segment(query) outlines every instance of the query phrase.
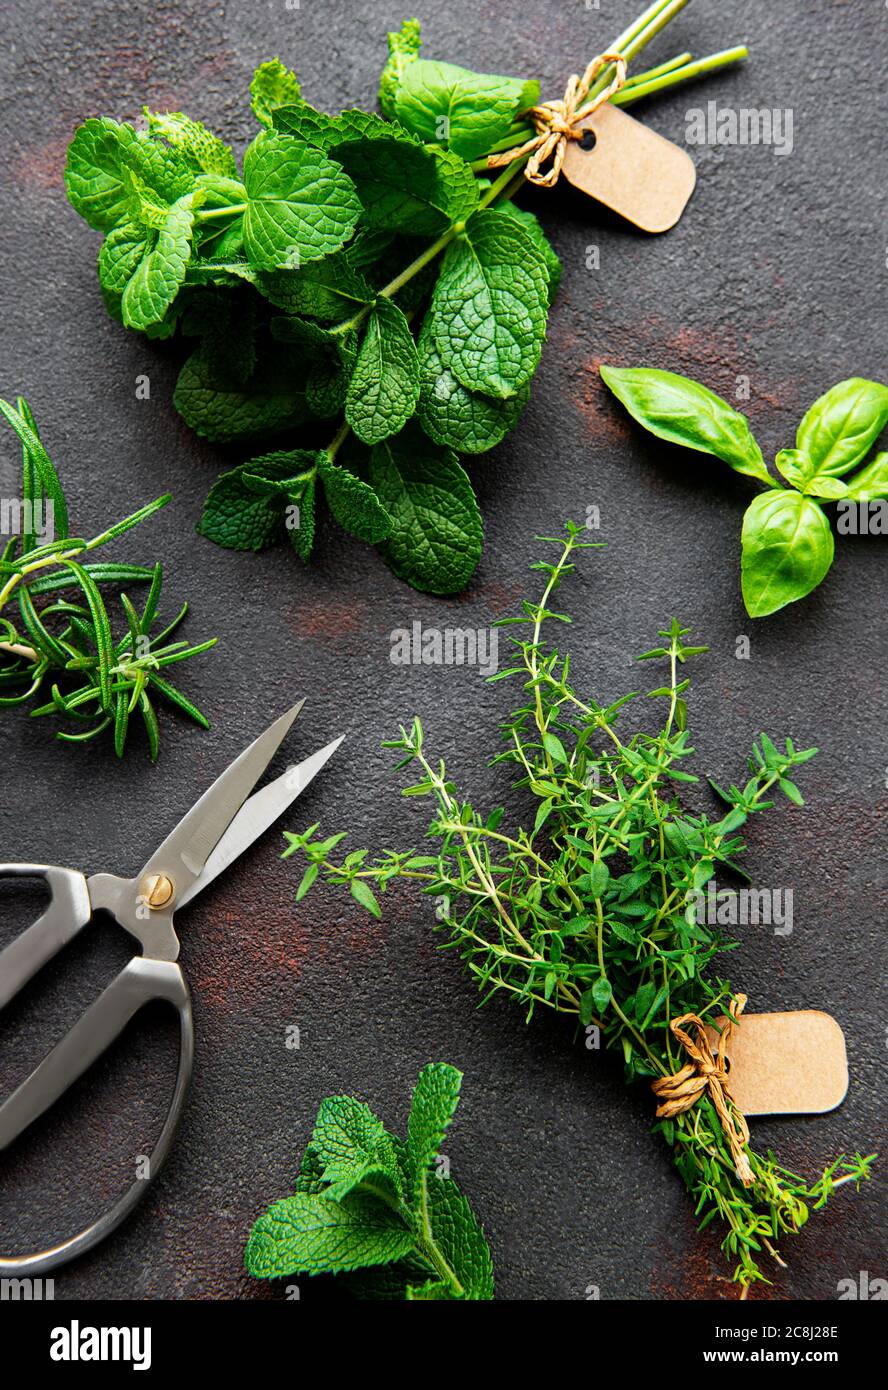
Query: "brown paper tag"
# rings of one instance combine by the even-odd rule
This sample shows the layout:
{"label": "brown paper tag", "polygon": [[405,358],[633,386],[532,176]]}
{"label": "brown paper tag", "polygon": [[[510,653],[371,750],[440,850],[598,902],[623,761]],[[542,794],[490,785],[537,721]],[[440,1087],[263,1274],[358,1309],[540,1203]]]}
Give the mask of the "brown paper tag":
{"label": "brown paper tag", "polygon": [[[828,1014],[813,1009],[782,1013],[743,1014],[734,1030],[726,1051],[729,1062],[729,1090],[740,1111],[746,1116],[788,1113],[824,1113],[837,1107],[846,1095],[849,1079],[844,1035],[838,1022]],[[706,1028],[714,1053],[720,1037],[714,1028]]]}
{"label": "brown paper tag", "polygon": [[568,141],[562,171],[570,183],[647,232],[658,233],[668,230],[678,222],[695,187],[697,170],[688,153],[610,103],[605,103],[578,125],[595,133],[595,147],[586,151],[578,141]]}

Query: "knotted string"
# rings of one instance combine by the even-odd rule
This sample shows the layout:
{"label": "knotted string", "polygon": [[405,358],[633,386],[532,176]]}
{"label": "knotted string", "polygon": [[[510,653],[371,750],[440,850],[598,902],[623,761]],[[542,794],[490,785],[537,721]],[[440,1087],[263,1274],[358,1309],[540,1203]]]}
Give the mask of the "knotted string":
{"label": "knotted string", "polygon": [[605,53],[593,58],[582,77],[571,75],[563,99],[546,102],[534,107],[527,113],[537,133],[520,147],[489,156],[488,167],[503,167],[528,154],[532,155],[523,171],[527,179],[538,186],[551,188],[557,183],[560,176],[569,140],[581,140],[585,132],[579,124],[578,110],[584,102],[595,79],[604,67],[612,63],[616,69],[614,77],[608,86],[595,96],[582,115],[582,119],[588,117],[622,88],[627,77],[627,62],[620,53]]}
{"label": "knotted string", "polygon": [[[728,1006],[728,1019],[722,1031],[714,1057],[704,1023],[698,1015],[690,1013],[673,1020],[670,1025],[671,1031],[684,1048],[692,1060],[674,1075],[660,1078],[652,1083],[652,1089],[660,1100],[656,1112],[657,1118],[670,1118],[688,1110],[708,1091],[729,1144],[738,1177],[745,1187],[751,1186],[755,1180],[745,1149],[750,1137],[746,1119],[737,1108],[729,1091],[726,1053],[733,1031],[747,1002],[747,997],[739,992]],[[696,1038],[685,1031],[684,1024],[694,1028]]]}

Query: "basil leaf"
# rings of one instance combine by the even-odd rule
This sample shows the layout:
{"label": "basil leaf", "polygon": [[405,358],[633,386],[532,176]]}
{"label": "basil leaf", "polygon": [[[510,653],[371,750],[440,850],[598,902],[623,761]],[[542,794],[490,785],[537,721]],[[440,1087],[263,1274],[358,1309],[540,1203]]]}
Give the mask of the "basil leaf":
{"label": "basil leaf", "polygon": [[381,549],[395,573],[417,588],[429,593],[450,594],[463,588],[479,563],[484,529],[472,485],[453,453],[431,443],[413,422],[401,434],[376,446],[370,458],[370,481],[392,522],[391,534]]}
{"label": "basil leaf", "polygon": [[863,461],[870,448],[888,421],[888,388],[880,383],[860,378],[851,378],[837,384],[815,402],[802,420],[797,433],[797,447],[809,455],[816,474],[839,476]]}
{"label": "basil leaf", "polygon": [[888,498],[888,451],[877,455],[870,464],[848,481],[847,496],[855,500],[868,501]]}
{"label": "basil leaf", "polygon": [[818,586],[829,570],[834,556],[834,539],[826,516],[816,502],[796,491],[772,490],[755,498],[744,516],[742,535],[742,589],[747,610],[751,617],[766,616],[805,596]]}
{"label": "basil leaf", "polygon": [[736,471],[774,485],[746,418],[720,397],[692,379],[671,372],[648,368],[620,369],[604,365],[599,368],[602,379],[635,419],[653,434],[669,442],[714,455],[727,463]]}
{"label": "basil leaf", "polygon": [[415,343],[406,318],[399,308],[388,299],[380,296],[369,315],[366,331],[348,387],[345,410],[346,418],[359,439],[372,446],[399,432],[414,413],[419,393],[419,365]]}
{"label": "basil leaf", "polygon": [[542,254],[524,230],[510,217],[491,209],[475,213],[462,235],[449,246],[433,296],[435,342],[444,364],[467,389],[503,399],[516,396],[536,371],[546,327],[549,277]]}
{"label": "basil leaf", "polygon": [[248,199],[244,220],[244,245],[251,264],[259,270],[292,269],[336,251],[351,237],[362,210],[353,184],[341,167],[314,147],[274,131],[260,133],[244,155],[244,183]]}
{"label": "basil leaf", "polygon": [[506,136],[517,113],[535,105],[539,100],[539,82],[476,73],[448,63],[417,59],[403,69],[394,99],[394,116],[409,130],[426,142],[444,144],[469,162],[488,152],[494,144]]}

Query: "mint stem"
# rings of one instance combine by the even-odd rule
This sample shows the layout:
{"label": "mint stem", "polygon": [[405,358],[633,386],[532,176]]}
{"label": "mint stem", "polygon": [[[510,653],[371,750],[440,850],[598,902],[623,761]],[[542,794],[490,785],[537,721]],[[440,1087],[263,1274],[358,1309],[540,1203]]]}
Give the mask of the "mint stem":
{"label": "mint stem", "polygon": [[440,1275],[450,1286],[458,1297],[464,1296],[465,1290],[451,1267],[435,1242],[428,1209],[427,1175],[423,1175],[421,1187],[421,1218],[422,1228],[419,1243],[419,1248]]}

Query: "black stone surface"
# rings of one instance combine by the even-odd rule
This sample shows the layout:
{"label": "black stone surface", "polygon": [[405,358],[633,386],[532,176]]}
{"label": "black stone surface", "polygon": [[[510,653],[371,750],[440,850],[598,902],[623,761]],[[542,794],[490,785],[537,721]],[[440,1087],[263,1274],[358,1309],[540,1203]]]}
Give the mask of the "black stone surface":
{"label": "black stone surface", "polygon": [[[794,111],[794,151],[783,158],[766,146],[694,150],[700,182],[684,221],[665,238],[641,237],[569,191],[522,195],[540,214],[564,262],[564,280],[531,404],[518,431],[473,470],[488,527],[484,559],[466,595],[450,601],[419,596],[397,581],[375,554],[324,522],[311,569],[282,553],[232,555],[194,537],[203,494],[231,454],[193,438],[171,407],[178,353],[123,331],[105,316],[93,267],[100,239],[67,206],[61,179],[67,139],[88,114],[137,119],[142,104],[190,112],[242,147],[252,132],[245,91],[255,64],[277,53],[299,70],[306,96],[326,108],[370,103],[399,5],[382,0],[228,3],[12,0],[4,7],[0,139],[0,391],[27,394],[83,526],[93,530],[168,488],[176,502],[125,547],[134,559],[165,559],[169,605],[191,598],[190,634],[219,634],[219,650],[188,669],[186,687],[214,720],[209,736],[168,715],[156,768],[137,745],[122,765],[108,747],[67,748],[15,711],[2,714],[0,858],[60,862],[93,871],[133,872],[218,771],[299,693],[311,698],[286,751],[301,755],[343,730],[345,748],[286,821],[353,829],[353,844],[401,845],[423,833],[422,810],[402,800],[379,741],[416,710],[464,787],[481,804],[501,801],[500,779],[484,765],[513,692],[464,668],[392,666],[388,634],[412,623],[484,627],[532,593],[533,538],[598,505],[607,549],[589,558],[567,592],[576,676],[598,695],[620,694],[637,681],[631,659],[675,613],[713,647],[698,668],[690,718],[703,766],[720,780],[737,775],[760,728],[822,748],[804,776],[806,809],[785,808],[751,827],[748,865],[758,883],[795,890],[795,931],[786,939],[749,928],[731,965],[756,1010],[820,1007],[837,1015],[847,1035],[852,1086],[833,1115],[753,1122],[758,1146],[776,1145],[787,1166],[810,1175],[840,1150],[884,1148],[886,1075],[886,785],[884,540],[842,540],[832,575],[812,598],[762,623],[745,616],[739,592],[739,529],[749,487],[717,462],[656,445],[630,424],[599,385],[598,362],[659,365],[697,376],[728,396],[748,377],[748,410],[767,455],[790,443],[800,413],[830,384],[853,373],[885,379],[884,68],[888,13],[877,4],[752,0],[738,9],[698,0],[651,50],[661,59],[686,47],[700,54],[748,40],[754,56],[745,69],[648,105],[641,114],[656,130],[681,141],[688,108],[706,102]],[[666,1149],[649,1135],[650,1096],[625,1090],[614,1059],[586,1050],[557,1018],[527,1026],[506,1003],[482,1010],[453,958],[436,954],[427,906],[402,892],[389,899],[382,924],[368,923],[345,897],[321,890],[294,909],[295,873],[273,832],[181,919],[182,960],[194,992],[198,1047],[192,1099],[171,1161],[139,1211],[106,1245],[57,1276],[56,1297],[277,1298],[242,1272],[243,1241],[260,1209],[287,1190],[320,1098],[341,1089],[366,1098],[394,1127],[403,1124],[412,1079],[425,1061],[444,1058],[465,1069],[464,1098],[447,1150],[487,1227],[503,1299],[645,1299],[735,1297],[713,1236],[700,1236]],[[162,1013],[122,1041],[54,1114],[2,1158],[0,1249],[10,1253],[66,1236],[125,1185],[157,1130],[172,1077],[175,1038]],[[602,0],[600,10],[542,0],[520,6],[463,0],[425,0],[427,54],[493,71],[539,72],[548,94],[635,15],[638,0]],[[790,1266],[755,1296],[835,1299],[840,1278],[884,1274],[888,1212],[883,1171],[863,1193],[844,1191],[782,1250]],[[4,1093],[128,956],[126,941],[97,929],[3,1015],[0,1076]],[[3,941],[35,903],[5,892]],[[0,444],[2,492],[15,491],[16,452],[7,433]],[[150,401],[135,399],[139,375],[150,377]],[[284,1046],[289,1024],[301,1029],[299,1051]],[[587,247],[600,247],[600,270],[587,270]],[[752,641],[749,661],[734,656],[742,634]]]}

